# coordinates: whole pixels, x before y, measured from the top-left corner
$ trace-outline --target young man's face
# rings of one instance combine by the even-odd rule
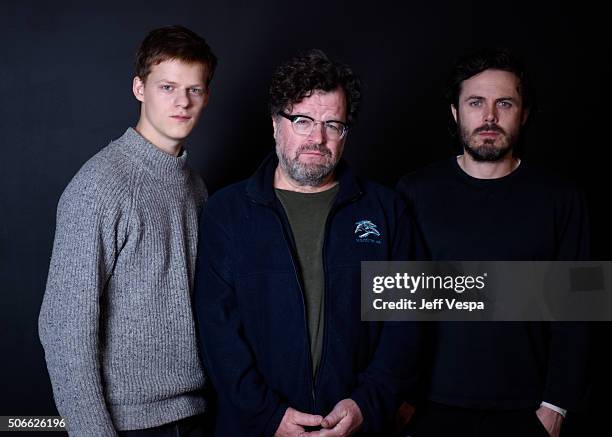
[[[208,101],[209,92],[206,86],[206,80],[208,73],[206,65],[199,63],[188,63],[178,60],[167,60],[153,66],[144,83],[139,77],[135,77],[133,83],[133,92],[137,99],[142,102],[140,119],[136,128],[139,133],[153,144],[165,151],[175,150],[191,132],[197,123],[201,113]]]
[[[290,120],[278,116],[273,118],[274,135],[276,143],[276,150],[281,169],[286,175],[300,185],[319,186],[332,174],[343,152],[343,147],[346,137],[339,139],[330,138],[322,124],[316,124],[310,135],[302,135],[295,133]],[[290,115],[302,115],[310,117],[318,121],[346,121],[346,108],[347,104],[344,92],[341,88],[329,92],[315,91],[312,95],[293,105]]]
[[[511,151],[519,136],[521,125],[526,121],[527,115],[519,90],[519,78],[514,74],[503,70],[488,69],[462,82],[459,98],[459,108],[451,107],[465,150],[477,161],[496,161],[501,159]]]

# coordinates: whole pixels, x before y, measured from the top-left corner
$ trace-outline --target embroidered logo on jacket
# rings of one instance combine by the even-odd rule
[[[369,220],[360,220],[355,223],[355,229],[354,234],[357,234],[356,242],[364,242],[380,244],[382,236],[380,232],[377,228],[376,224]]]

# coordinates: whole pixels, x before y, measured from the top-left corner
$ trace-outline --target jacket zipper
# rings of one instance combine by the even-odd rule
[[[360,195],[357,195],[340,203],[333,205],[326,219],[323,243],[322,256],[322,260],[324,279],[324,322],[323,341],[321,357],[319,362],[319,366],[317,372],[318,376],[323,368],[323,366],[327,348],[329,303],[327,258],[327,237],[329,233],[329,228],[332,217],[341,207],[350,203],[357,199]],[[319,378],[317,377],[313,382],[313,397],[315,396],[318,385]]]
[[[308,368],[309,372],[307,376],[309,383],[311,395],[311,410],[314,414],[316,410],[315,388],[314,387],[313,370],[311,348],[311,342],[308,329],[305,299],[303,288],[295,261],[295,244],[292,238],[288,238],[293,235],[288,235],[291,229],[287,226],[289,222],[284,223],[280,212],[276,210],[273,206],[271,209],[273,210],[280,224],[283,231],[283,236],[290,254],[290,257],[296,281],[298,284],[302,306],[304,326],[307,342]]]
[[[307,318],[304,291],[296,265],[295,258],[295,244],[291,235],[287,234],[291,230],[288,221],[284,222],[280,212],[273,205],[266,204],[274,213],[281,226],[283,232],[283,236],[288,248],[295,277],[300,292],[300,296],[302,304],[302,312],[307,342],[308,368],[309,372],[307,376],[310,382],[311,394],[311,412],[316,413],[316,388],[317,384],[313,375],[313,369],[310,337],[307,324]],[[328,317],[329,308],[328,301],[328,289],[327,284],[328,280],[326,256],[327,248],[327,237],[331,218],[341,206],[352,202],[358,198],[361,193],[353,197],[342,202],[332,206],[326,220],[323,243],[322,257],[322,261],[324,277],[324,326],[322,352],[317,373],[319,373],[323,367],[324,360],[327,347]]]

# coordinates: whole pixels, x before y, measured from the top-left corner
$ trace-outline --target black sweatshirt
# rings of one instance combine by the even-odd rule
[[[580,260],[588,258],[588,222],[584,199],[571,184],[535,170],[523,162],[516,170],[504,177],[496,179],[476,179],[465,173],[453,157],[406,176],[398,183],[398,189],[407,200],[433,260]],[[576,409],[584,399],[586,389],[588,337],[585,324],[557,322],[445,322],[431,325],[428,398],[432,401],[454,406],[491,409],[537,408],[542,400],[567,410]]]

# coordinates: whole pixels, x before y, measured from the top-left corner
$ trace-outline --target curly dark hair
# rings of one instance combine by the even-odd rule
[[[459,58],[450,76],[448,83],[446,96],[449,103],[458,108],[459,98],[463,81],[468,79],[488,69],[494,69],[506,71],[515,74],[519,80],[519,92],[522,98],[524,107],[529,108],[533,106],[535,98],[533,89],[524,66],[521,60],[509,50],[504,48],[485,48],[463,56]]]
[[[347,103],[347,124],[352,124],[357,117],[361,96],[361,88],[359,79],[348,66],[330,60],[322,50],[313,49],[305,53],[291,59],[277,68],[273,75],[269,93],[270,97],[270,109],[272,116],[276,116],[280,111],[290,111],[293,105],[312,95],[317,90],[328,92],[340,87],[344,90]]]
[[[175,25],[158,28],[150,31],[139,46],[135,59],[135,73],[141,80],[145,81],[153,66],[170,59],[176,59],[188,63],[198,62],[207,66],[208,77],[206,79],[206,87],[210,85],[217,63],[217,58],[205,40],[194,32],[182,26]]]

